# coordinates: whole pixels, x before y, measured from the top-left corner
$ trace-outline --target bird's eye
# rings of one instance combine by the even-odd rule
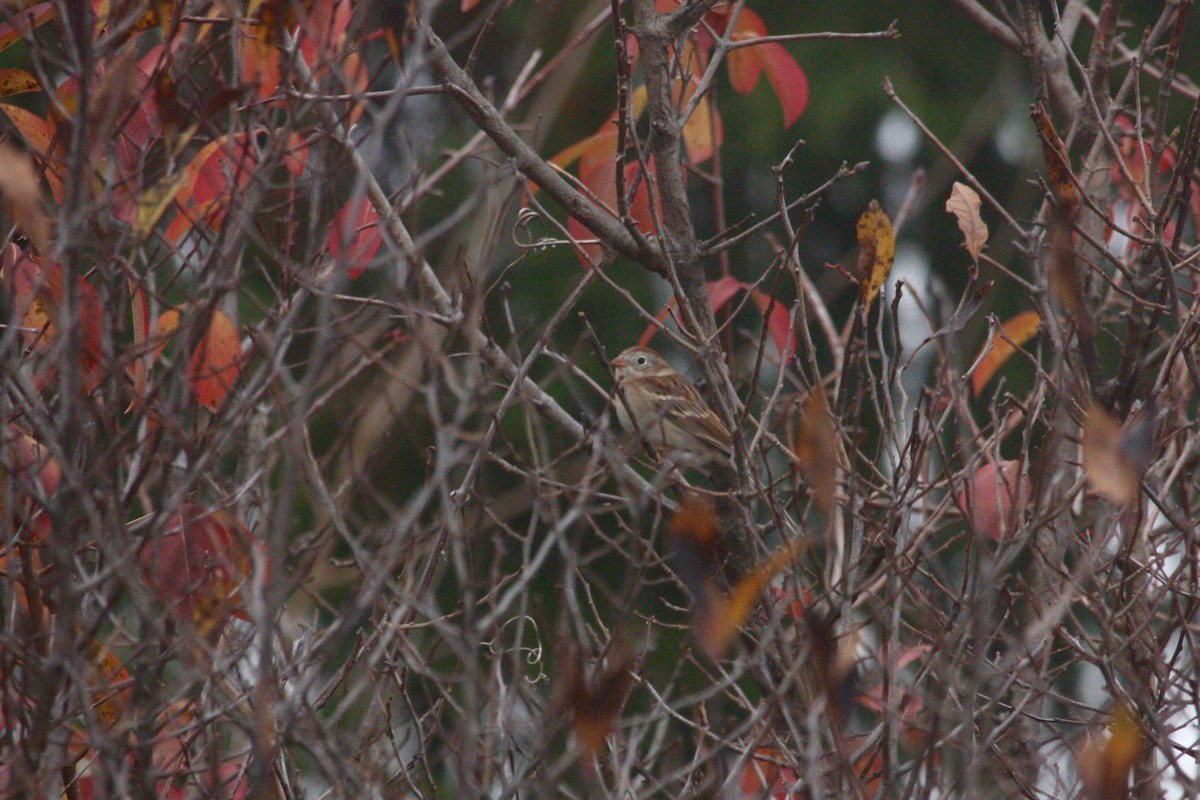
[[[647,358],[644,356],[637,356],[636,362],[638,366],[645,366],[647,363]]]

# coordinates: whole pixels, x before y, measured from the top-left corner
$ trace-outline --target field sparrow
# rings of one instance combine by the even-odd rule
[[[672,454],[686,462],[697,464],[719,461],[729,465],[732,457],[732,440],[728,429],[690,384],[658,353],[646,347],[631,347],[611,361],[619,389],[615,402],[618,418],[625,429],[640,435],[664,456]]]

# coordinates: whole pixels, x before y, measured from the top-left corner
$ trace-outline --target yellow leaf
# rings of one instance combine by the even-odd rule
[[[1129,776],[1133,766],[1145,745],[1142,727],[1131,709],[1122,705],[1114,711],[1105,729],[1101,734],[1090,739],[1080,753],[1077,762],[1077,770],[1086,790],[1087,796],[1100,800],[1119,800],[1129,796]]]
[[[964,237],[964,246],[971,256],[974,266],[974,275],[978,274],[980,254],[986,244],[989,232],[980,214],[981,200],[978,194],[970,186],[955,181],[945,207],[946,211],[955,216],[958,226]]]
[[[895,239],[891,220],[876,200],[871,200],[867,211],[860,216],[856,228],[860,251],[858,262],[858,273],[864,310],[868,311],[881,289],[890,271],[895,255]]]
[[[42,87],[37,78],[25,70],[13,68],[0,69],[0,97],[4,97],[17,94],[40,91]]]
[[[141,193],[138,199],[135,233],[139,240],[146,240],[166,210],[175,199],[182,187],[194,176],[186,170],[180,172],[171,180],[151,186]]]
[[[972,393],[977,396],[1003,364],[1012,356],[1016,349],[1034,336],[1038,331],[1041,321],[1039,313],[1031,310],[1019,313],[1002,324],[999,335],[993,339],[990,351],[985,354],[981,353],[977,366],[971,377]]]

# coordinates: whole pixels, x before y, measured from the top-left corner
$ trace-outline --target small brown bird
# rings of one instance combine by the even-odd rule
[[[611,361],[619,389],[615,402],[618,418],[625,429],[639,434],[664,456],[675,454],[675,458],[691,464],[700,465],[714,461],[731,462],[733,448],[730,432],[690,383],[685,379],[658,353],[647,347],[631,347]]]

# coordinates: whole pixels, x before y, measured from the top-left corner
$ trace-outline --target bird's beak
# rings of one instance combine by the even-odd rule
[[[627,363],[623,357],[624,356],[618,356],[609,363],[615,368],[622,368],[627,366]]]

